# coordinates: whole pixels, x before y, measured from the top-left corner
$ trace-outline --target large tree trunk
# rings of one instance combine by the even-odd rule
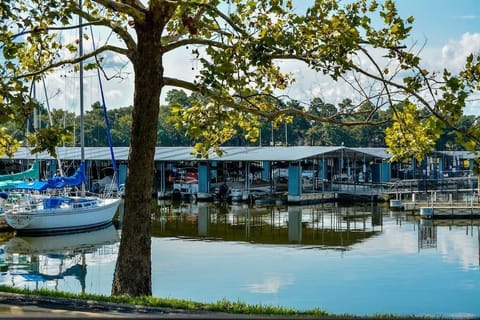
[[[160,93],[163,85],[163,73],[161,51],[158,46],[152,44],[159,44],[158,33],[152,30],[160,28],[153,23],[148,31],[148,25],[137,26],[138,45],[136,55],[132,58],[135,72],[135,93],[132,119],[131,142],[127,174],[123,225],[119,252],[112,289],[112,295],[123,295],[136,296],[152,294],[151,275],[151,220],[152,190],[154,174],[154,155],[157,137],[157,131]]]

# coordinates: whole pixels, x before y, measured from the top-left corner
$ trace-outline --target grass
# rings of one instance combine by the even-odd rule
[[[151,307],[158,307],[175,309],[205,311],[233,313],[238,314],[267,315],[287,315],[291,316],[295,315],[302,316],[323,317],[331,315],[319,309],[315,309],[305,312],[279,306],[251,305],[239,301],[232,302],[225,299],[212,303],[203,303],[187,300],[171,298],[163,298],[148,296],[131,297],[125,296],[112,296],[93,294],[76,294],[62,291],[43,289],[15,288],[8,286],[0,285],[0,292],[15,293],[29,295],[34,295],[46,297],[91,300],[99,302],[104,302]]]
[[[290,308],[280,306],[276,306],[253,304],[247,304],[240,301],[234,302],[225,299],[212,303],[203,303],[180,299],[170,298],[163,298],[148,296],[131,297],[125,296],[110,296],[94,294],[77,294],[55,290],[41,289],[15,288],[8,286],[0,285],[0,292],[13,293],[28,295],[33,295],[45,297],[75,299],[131,305],[150,307],[156,307],[197,311],[223,312],[226,313],[238,314],[280,316],[291,316],[320,318],[339,318],[343,319],[347,318],[366,319],[405,319],[406,317],[390,314],[375,314],[371,316],[337,315],[331,314],[317,308],[305,311],[300,311]],[[407,317],[408,319],[435,319],[432,317],[417,317],[412,315]]]

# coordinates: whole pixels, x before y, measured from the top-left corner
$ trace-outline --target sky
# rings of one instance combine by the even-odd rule
[[[446,68],[454,72],[460,71],[466,56],[471,52],[480,54],[480,0],[397,0],[396,2],[400,15],[405,18],[412,15],[415,19],[410,37],[405,44],[409,46],[413,45],[417,48],[423,47],[420,54],[423,66],[427,69],[440,71]],[[317,96],[327,102],[336,103],[344,99],[348,88],[344,85],[328,81],[323,77],[304,69],[299,64],[285,64],[285,70],[294,73],[297,79],[295,84],[286,91],[288,95],[302,102],[307,102]],[[73,112],[79,112],[78,101],[78,82],[74,75],[60,73],[51,78],[48,85],[49,104],[51,108],[60,108]],[[107,108],[111,109],[133,105],[133,74],[127,69],[123,75],[125,79],[102,80]],[[185,49],[185,54],[166,55],[165,60],[165,72],[167,76],[176,77],[189,80],[193,79],[197,64]],[[93,73],[85,77],[85,107],[88,111],[91,104],[102,99],[98,89],[98,79]],[[480,115],[480,97],[478,96],[468,102],[467,113]],[[126,58],[116,58],[111,62],[118,65],[126,62]],[[173,88],[165,88],[161,96],[163,102],[165,93]],[[311,1],[301,0],[300,6]],[[103,39],[96,40],[100,43]]]

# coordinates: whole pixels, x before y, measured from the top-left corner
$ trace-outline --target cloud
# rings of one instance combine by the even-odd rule
[[[284,276],[280,274],[267,274],[263,282],[259,283],[255,283],[247,284],[246,287],[250,292],[254,293],[275,294],[279,292],[282,287],[292,284],[294,280],[293,276],[289,275]]]
[[[279,63],[283,71],[295,75],[295,83],[280,93],[308,105],[313,98],[320,98],[324,101],[336,105],[346,98],[350,99],[355,103],[360,102],[354,89],[343,80],[335,81],[319,72],[315,72],[309,69],[301,62],[283,61]],[[432,71],[441,71],[445,68],[455,73],[461,70],[467,55],[471,53],[480,53],[480,33],[466,32],[458,39],[448,39],[443,46],[432,47],[426,44],[420,53],[422,60],[422,67]],[[132,68],[127,59],[118,55],[107,55],[103,61],[107,73],[110,77],[117,72],[121,71],[120,75],[122,79],[118,78],[103,82],[107,106],[111,108],[125,107],[133,104],[134,77]],[[192,48],[186,49],[167,54],[164,58],[166,76],[178,78],[188,81],[193,81],[199,70],[200,64],[191,53]],[[49,85],[58,88],[65,94],[65,98],[56,97],[63,100],[57,102],[54,107],[58,106],[72,109],[71,105],[78,105],[78,84],[75,88],[66,82],[78,82],[78,74],[69,74],[67,78],[57,78]],[[85,85],[86,109],[88,110],[93,102],[100,101],[101,96],[98,90],[98,79],[92,80],[85,79]],[[476,96],[470,101],[466,110],[467,114],[478,114],[480,109],[480,97]],[[162,91],[161,102],[163,103],[167,92],[174,88],[167,87]],[[359,58],[359,63],[366,67],[365,60]],[[372,85],[365,81],[365,89]],[[388,61],[383,61],[382,66],[388,65]],[[463,17],[471,19],[475,17]],[[381,58],[380,54],[375,58]],[[93,78],[93,74],[88,74]]]
[[[460,71],[463,66],[465,62],[466,57],[471,54],[480,54],[480,33],[468,33],[464,33],[460,39],[450,40],[442,47],[441,52],[441,58],[439,62],[441,65],[450,70],[456,72]]]
[[[463,15],[465,16],[460,16],[457,18],[464,20],[473,20],[480,19],[480,16],[472,15]]]

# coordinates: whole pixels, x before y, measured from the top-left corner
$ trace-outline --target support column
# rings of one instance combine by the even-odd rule
[[[165,195],[166,191],[166,181],[165,166],[165,162],[161,161],[163,162],[157,162],[155,163],[156,171],[160,172],[160,176],[158,180],[157,177],[157,173],[155,179],[155,184],[158,182],[159,185],[156,186],[157,196],[162,199]],[[120,166],[119,173],[119,184],[122,184],[120,177],[121,175],[121,168]]]
[[[388,162],[383,162],[381,163],[380,172],[381,170],[380,178],[380,182],[390,182],[391,179],[390,174],[391,170],[390,163]]]
[[[198,164],[198,186],[197,199],[198,201],[205,200],[209,198],[210,198],[210,168],[208,164],[203,162]]]
[[[124,184],[126,180],[127,172],[127,164],[120,164],[119,167],[119,184]]]
[[[324,180],[328,179],[328,172],[327,161],[324,159],[320,160],[319,161],[319,171],[318,176],[319,178]]]
[[[270,173],[271,169],[271,165],[270,161],[263,161],[263,165],[262,180],[266,181],[270,181],[271,180]]]
[[[301,166],[297,163],[290,163],[288,170],[288,202],[300,202],[301,200],[302,189],[301,178]]]

